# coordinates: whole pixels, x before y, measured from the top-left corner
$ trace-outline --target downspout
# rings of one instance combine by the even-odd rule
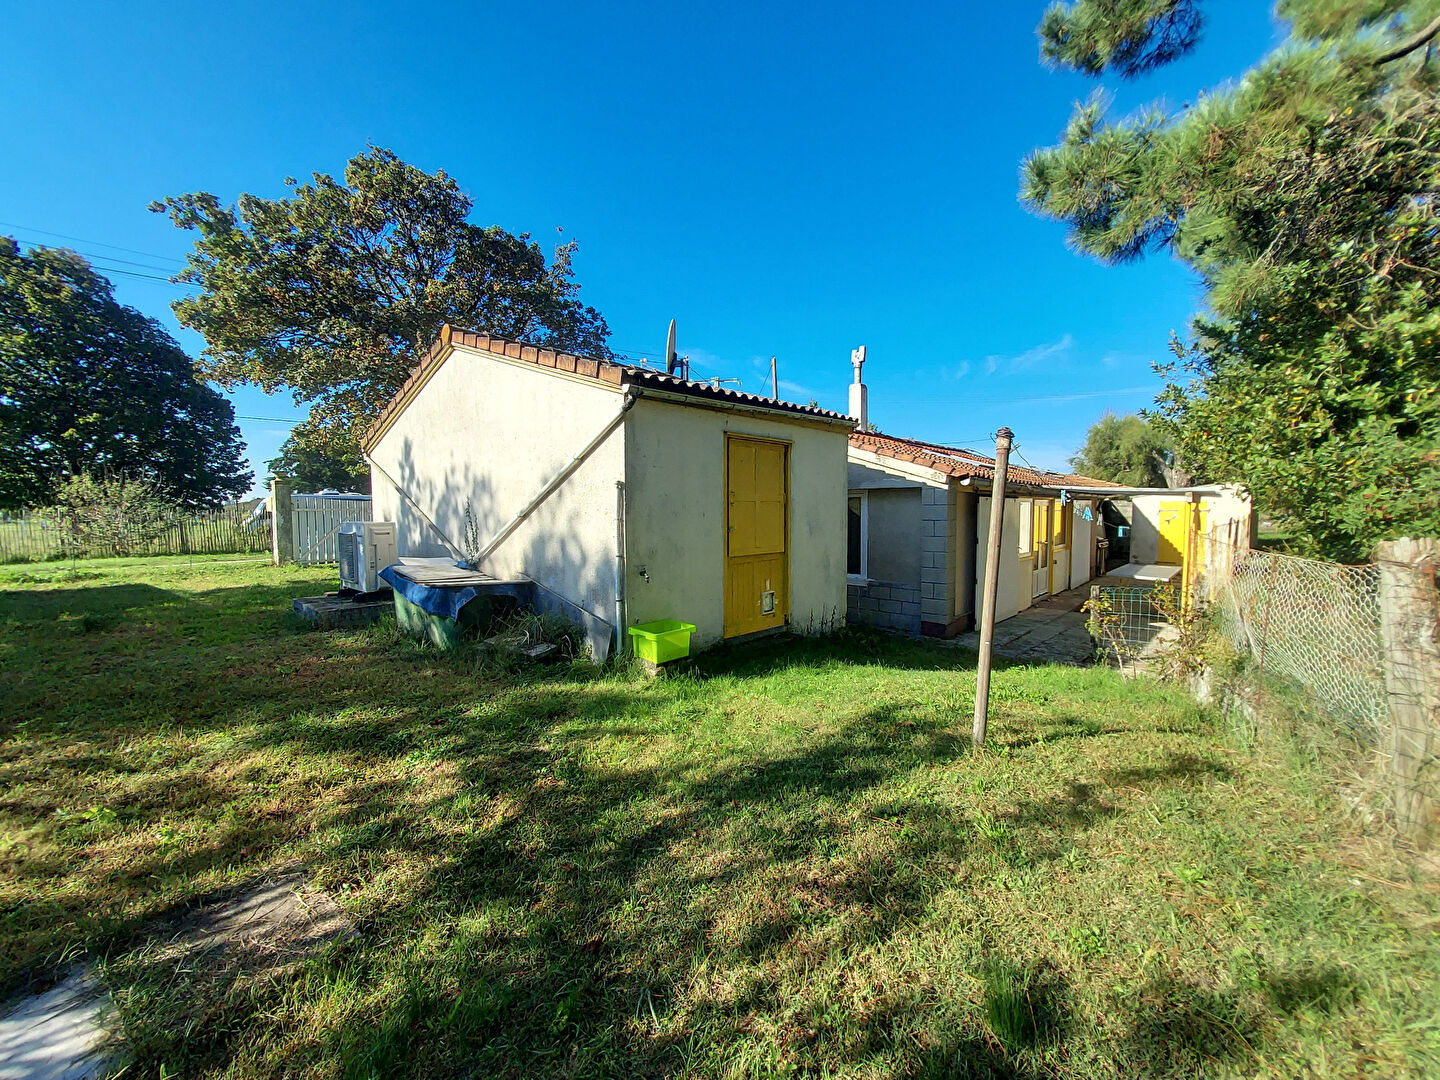
[[[624,420],[626,414],[633,406],[640,393],[639,389],[627,384],[624,389],[624,400],[620,409],[610,421],[525,505],[474,557],[476,567],[487,558],[527,520],[531,514],[553,494]]]
[[[616,480],[616,552],[614,574],[616,633],[616,641],[615,652],[617,657],[623,657],[627,646],[627,630],[625,584],[625,480]]]

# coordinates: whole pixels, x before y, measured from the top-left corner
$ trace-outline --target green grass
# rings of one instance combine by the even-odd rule
[[[967,653],[861,633],[711,652],[689,674],[652,680],[578,665],[507,672],[400,640],[388,624],[353,634],[302,631],[288,613],[290,597],[329,588],[329,573],[220,558],[105,562],[0,571],[0,990],[38,982],[83,953],[100,961],[138,1058],[126,1077],[777,1076],[877,1077],[1424,1076],[1440,1072],[1440,889],[1389,854],[1382,833],[1332,792],[1320,762],[1301,763],[1281,745],[1242,748],[1212,716],[1167,687],[1124,681],[1108,670],[1010,666],[996,673],[988,750],[968,747],[974,661]],[[347,910],[359,934],[281,975],[206,984],[147,960],[146,943],[193,901],[297,861]]]

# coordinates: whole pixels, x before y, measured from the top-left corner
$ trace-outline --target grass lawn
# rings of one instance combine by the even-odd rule
[[[1181,693],[1103,671],[1013,666],[996,673],[990,749],[977,754],[967,745],[974,677],[970,654],[865,633],[712,652],[688,675],[647,680],[579,665],[500,675],[398,638],[390,624],[350,634],[302,631],[289,614],[289,598],[327,588],[332,574],[221,557],[0,568],[0,992],[38,983],[82,954],[98,961],[117,998],[136,1059],[126,1077],[780,1076],[857,1077],[1435,1076],[1440,1073],[1440,888],[1388,854],[1293,739],[1245,747]],[[280,976],[201,985],[142,961],[148,935],[197,899],[297,861],[344,907],[360,932]]]

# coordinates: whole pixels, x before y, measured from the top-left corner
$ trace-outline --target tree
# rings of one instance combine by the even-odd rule
[[[0,509],[47,504],[65,478],[91,472],[151,481],[166,498],[191,507],[212,504],[247,490],[252,479],[230,402],[197,378],[190,359],[158,323],[115,301],[111,285],[74,252],[38,247],[24,253],[13,239],[0,236]]]
[[[1166,438],[1138,414],[1119,415],[1108,411],[1089,429],[1085,445],[1070,460],[1071,466],[1084,475],[1133,487],[1166,487],[1166,468],[1171,460]]]
[[[300,491],[315,491],[334,490],[344,492],[368,491],[368,471],[363,462],[329,452],[323,447],[312,446],[293,437],[284,446],[280,456],[266,463],[273,474],[291,479]]]
[[[558,244],[549,263],[529,236],[467,222],[473,203],[443,171],[429,175],[384,149],[372,148],[349,161],[342,181],[318,172],[305,185],[287,178],[291,196],[273,200],[245,194],[230,208],[208,192],[168,198],[151,206],[198,236],[180,281],[198,286],[199,294],[173,305],[180,322],[204,335],[203,371],[226,387],[246,381],[272,392],[286,387],[312,411],[286,442],[281,461],[314,462],[325,457],[332,472],[365,475],[358,438],[405,379],[446,322],[606,359],[609,329],[598,311],[581,303],[573,273],[574,242]]]
[[[1113,122],[1099,97],[1077,107],[1059,145],[1037,152],[1025,163],[1022,196],[1036,211],[1066,222],[1074,247],[1112,263],[1170,251],[1200,273],[1208,302],[1184,339],[1176,339],[1155,419],[1199,480],[1239,482],[1310,551],[1339,559],[1365,559],[1378,540],[1440,531],[1440,282],[1436,196],[1440,183],[1440,65],[1428,61],[1440,31],[1434,0],[1281,0],[1279,14],[1290,21],[1290,39],[1234,84],[1172,114],[1155,107]],[[1139,74],[1195,48],[1202,28],[1199,0],[1082,0],[1050,9],[1041,25],[1042,51],[1051,61],[1089,73]]]

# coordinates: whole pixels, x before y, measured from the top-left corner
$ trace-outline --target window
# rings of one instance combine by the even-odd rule
[[[1071,516],[1075,509],[1075,503],[1068,503],[1056,502],[1054,506],[1054,543],[1057,548],[1063,548],[1069,546],[1071,529]]]
[[[1019,514],[1019,553],[1023,556],[1031,554],[1033,550],[1032,538],[1034,513],[1032,500],[1026,499],[1019,499],[1017,503]]]
[[[865,492],[850,494],[848,501],[848,534],[847,573],[850,578],[859,581],[867,580],[868,573],[868,499]]]

